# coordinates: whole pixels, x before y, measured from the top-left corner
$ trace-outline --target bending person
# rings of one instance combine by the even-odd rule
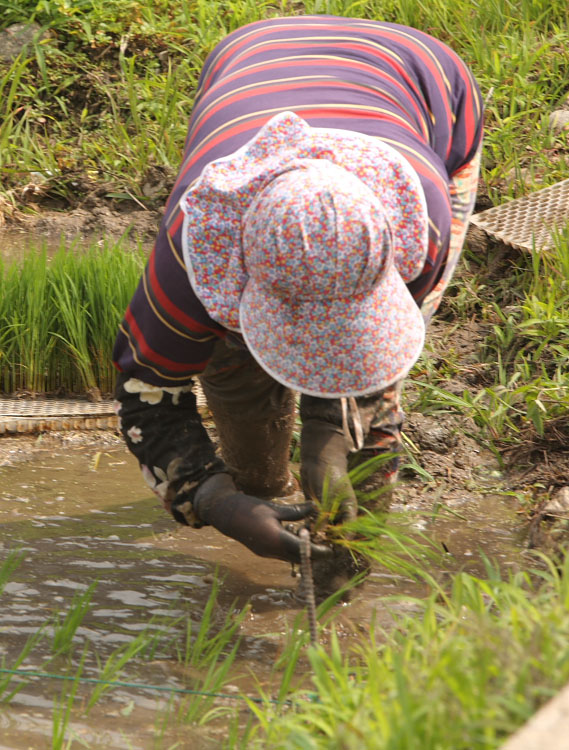
[[[190,122],[183,161],[150,259],[121,325],[113,355],[118,368],[117,407],[127,445],[139,461],[145,478],[177,521],[195,527],[210,524],[262,556],[299,561],[299,539],[281,524],[308,516],[312,504],[290,505],[266,502],[291,493],[289,453],[296,392],[300,392],[302,488],[308,500],[319,499],[326,483],[342,494],[344,518],[355,514],[355,498],[346,475],[349,452],[397,454],[403,417],[399,404],[400,384],[422,351],[425,329],[456,267],[476,192],[482,133],[482,102],[471,71],[449,47],[423,32],[395,24],[326,16],[304,16],[260,21],[233,32],[214,49],[205,62]],[[219,436],[220,456],[201,423],[192,391],[193,376],[199,376]],[[394,482],[397,468],[395,459],[386,467],[384,483]],[[315,557],[326,550],[313,546]]]

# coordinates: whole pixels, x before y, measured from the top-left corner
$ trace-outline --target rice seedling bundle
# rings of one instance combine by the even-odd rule
[[[62,243],[51,259],[44,248],[31,253],[20,263],[5,264],[0,260],[0,391],[4,393],[52,393],[56,392],[79,393],[95,389],[107,394],[113,390],[115,375],[111,359],[113,345],[119,323],[136,286],[144,261],[144,252],[139,248],[133,251],[120,242],[115,244],[92,245],[82,250],[76,242],[67,247]]]

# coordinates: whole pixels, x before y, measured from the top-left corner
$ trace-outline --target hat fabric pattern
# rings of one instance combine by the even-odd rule
[[[427,252],[427,225],[425,200],[417,177],[401,154],[376,139],[347,131],[312,128],[294,113],[281,113],[266,124],[252,141],[231,156],[211,163],[180,201],[184,214],[184,254],[192,286],[212,318],[231,329],[241,331],[252,354],[273,377],[286,385],[312,395],[334,397],[374,392],[405,376],[423,347],[424,326],[421,314],[405,285],[421,272]]]

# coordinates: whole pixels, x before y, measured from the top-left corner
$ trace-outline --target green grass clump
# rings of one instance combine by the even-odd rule
[[[126,251],[121,243],[95,245],[83,249],[77,242],[70,246],[62,245],[52,258],[48,258],[45,249],[30,254],[21,262],[5,266],[0,259],[0,391],[7,393],[27,391],[34,393],[98,391],[108,393],[113,390],[115,375],[111,359],[112,349],[120,321],[137,284],[145,257],[142,251]]]
[[[465,285],[460,278],[455,282],[446,303],[457,321],[477,316],[486,335],[480,342],[474,367],[479,372],[478,383],[460,393],[447,391],[447,380],[468,372],[474,365],[452,358],[449,350],[441,354],[445,366],[433,366],[431,352],[425,351],[415,371],[422,374],[414,379],[417,393],[412,409],[425,413],[451,412],[472,418],[484,440],[490,444],[514,443],[523,438],[545,438],[551,425],[569,420],[569,285],[569,234],[561,232],[554,236],[552,246],[548,249],[520,255],[511,259],[500,278],[492,280],[487,278],[476,286],[472,281],[485,276],[484,258],[470,256],[470,269]],[[433,358],[440,358],[436,350]]]
[[[291,706],[284,708],[250,706],[257,720],[232,747],[281,749],[290,748],[359,750],[364,747],[373,750],[494,750],[569,678],[569,557],[560,570],[550,565],[547,572],[538,574],[539,584],[526,573],[515,574],[505,581],[488,565],[488,579],[479,579],[463,573],[455,576],[449,593],[436,587],[425,600],[404,599],[378,602],[378,607],[393,609],[393,628],[371,631],[348,649],[333,632],[328,646],[310,647],[311,683],[288,693]],[[413,614],[397,614],[397,604],[412,604]]]

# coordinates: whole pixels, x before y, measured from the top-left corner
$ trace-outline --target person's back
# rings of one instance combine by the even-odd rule
[[[268,120],[280,112],[293,111],[314,128],[344,129],[377,137],[399,151],[411,165],[421,181],[430,220],[429,251],[424,279],[408,285],[419,303],[432,285],[444,262],[452,218],[447,186],[452,173],[472,158],[480,141],[480,97],[475,81],[465,64],[450,48],[424,32],[396,24],[328,16],[302,16],[261,21],[236,30],[216,46],[204,64],[188,132],[183,162],[168,204],[166,219],[170,236],[177,236],[180,220],[178,201],[208,163],[234,153],[248,142]]]

